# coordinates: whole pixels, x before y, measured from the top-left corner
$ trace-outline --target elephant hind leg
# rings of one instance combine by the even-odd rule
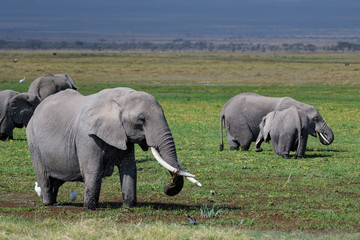
[[[289,158],[289,154],[294,141],[293,138],[286,134],[281,134],[279,137],[279,142],[278,140],[277,147],[278,155],[282,156],[284,159],[288,159]]]
[[[227,138],[229,145],[231,150],[237,150],[241,147],[242,152],[243,151],[247,151],[249,149],[254,137],[252,132],[246,120],[242,117],[236,116],[238,117],[232,117],[225,118],[225,123]]]
[[[231,150],[238,150],[240,146],[240,143],[229,133],[227,133],[227,138],[230,149]]]
[[[247,130],[242,132],[240,139],[240,144],[242,152],[243,151],[248,151],[251,145],[253,139],[253,135],[251,131],[249,130],[251,129],[247,129]]]
[[[57,199],[53,197],[53,189],[52,182],[49,177],[44,166],[42,165],[42,161],[40,152],[36,144],[33,144],[30,140],[29,145],[29,149],[32,159],[35,172],[37,180],[41,188],[41,191],[43,200],[43,204],[47,205],[51,205],[55,203]]]
[[[57,197],[58,191],[60,187],[60,186],[64,184],[64,181],[63,181],[53,178],[50,177],[50,180],[52,188],[51,191],[52,189],[52,195],[53,203],[57,203]]]

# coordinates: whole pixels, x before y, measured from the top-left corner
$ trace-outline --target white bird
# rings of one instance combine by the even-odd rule
[[[76,200],[77,195],[75,191],[73,190],[71,190],[70,197],[70,201],[73,202]]]
[[[35,182],[35,190],[38,195],[38,196],[42,196],[41,188],[42,187],[38,186],[38,182]]]
[[[21,83],[24,82],[26,78],[25,79],[25,75],[24,78],[18,81]]]

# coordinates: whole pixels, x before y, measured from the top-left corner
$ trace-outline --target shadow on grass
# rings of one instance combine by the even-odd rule
[[[318,149],[308,148],[307,147],[306,152],[333,152],[338,153],[347,152],[346,150],[340,149],[342,150],[338,149]]]
[[[130,209],[137,208],[150,208],[154,210],[186,210],[188,211],[195,210],[201,207],[201,205],[199,204],[190,205],[188,204],[178,204],[170,203],[150,202],[138,202],[137,205],[132,208],[128,208]],[[126,208],[123,203],[123,202],[118,201],[120,202],[100,202],[98,207],[97,210],[113,209]],[[84,208],[84,204],[82,202],[76,203],[65,202],[58,204],[48,207],[73,207]],[[243,208],[235,207],[223,206],[219,205],[218,207],[222,209],[241,210]]]

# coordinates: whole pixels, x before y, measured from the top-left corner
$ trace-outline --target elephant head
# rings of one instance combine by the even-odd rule
[[[183,177],[200,186],[202,185],[194,179],[195,176],[186,172],[181,166],[178,161],[174,140],[171,133],[163,111],[160,105],[153,96],[144,92],[140,92],[129,89],[125,95],[123,88],[121,95],[115,90],[111,90],[103,90],[102,93],[107,97],[97,98],[107,102],[96,102],[102,107],[94,107],[89,117],[97,120],[93,122],[89,133],[95,135],[108,144],[122,150],[127,150],[127,143],[134,143],[139,145],[145,152],[150,148],[156,160],[172,174],[172,182],[166,185],[164,191],[166,194],[172,196],[178,194],[182,189],[184,182]]]
[[[60,91],[67,89],[72,89],[77,90],[75,83],[71,77],[65,74],[47,74],[45,75],[40,77],[33,81],[30,86],[28,92],[29,93],[33,95],[37,96],[42,100],[43,100],[50,95],[54,94]]]
[[[318,132],[320,142],[325,145],[329,145],[333,142],[334,138],[334,135],[331,129],[326,123],[320,114],[314,106],[302,103],[288,97],[284,97],[286,98],[280,98],[284,100],[281,100],[277,109],[278,110],[283,110],[291,106],[293,106],[305,112],[309,119],[310,128],[316,132],[317,134]],[[312,132],[308,133],[313,136],[316,135]]]
[[[2,101],[2,105],[0,108],[0,136],[1,140],[12,139],[13,137],[13,129],[16,127],[21,128],[27,125],[29,121],[32,116],[35,109],[40,103],[40,99],[36,96],[26,93],[18,93],[14,91],[9,90],[5,90],[0,92],[0,98]]]
[[[314,130],[319,136],[319,139],[321,143],[325,145],[329,145],[333,142],[334,138],[334,135],[331,129],[326,123],[320,114],[316,109],[315,107],[307,105],[309,106],[303,109],[306,113],[309,119],[310,128]],[[316,134],[313,132],[309,132],[310,134],[314,136]]]

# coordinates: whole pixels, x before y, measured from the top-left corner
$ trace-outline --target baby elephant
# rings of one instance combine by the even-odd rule
[[[314,126],[311,126],[311,122],[305,112],[301,110],[294,107],[290,107],[286,109],[281,111],[273,111],[267,114],[262,120],[259,126],[260,128],[260,132],[256,141],[255,151],[259,152],[263,150],[260,148],[262,141],[268,142],[271,138],[274,154],[279,155],[286,159],[289,158],[289,151],[296,151],[295,158],[300,157],[304,157],[307,142],[308,134],[311,134],[312,136],[316,136],[316,132],[314,130]]]

